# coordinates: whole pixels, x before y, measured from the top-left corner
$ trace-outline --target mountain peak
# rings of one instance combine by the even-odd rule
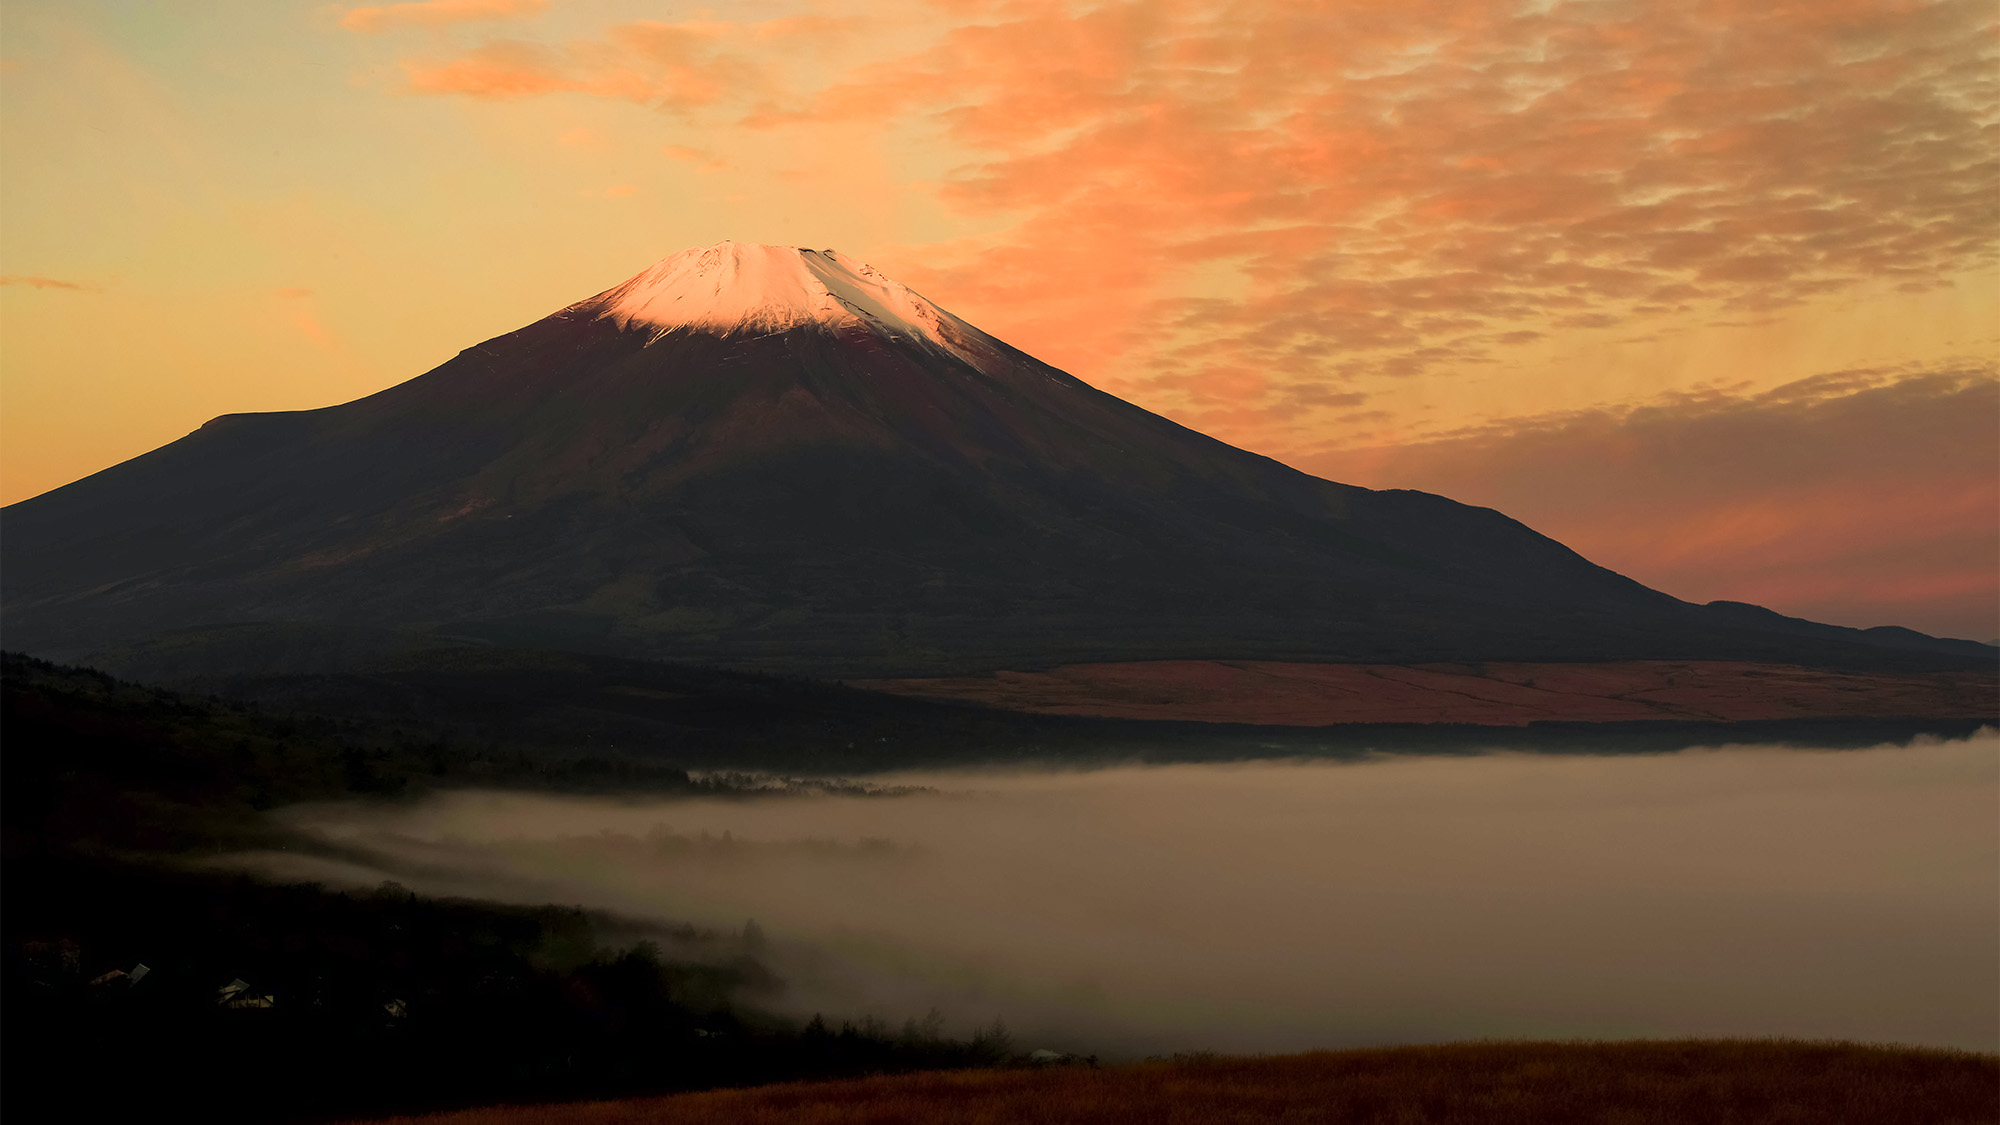
[[[267,627],[271,650],[291,647],[295,628],[326,629],[325,637],[444,637],[831,676],[945,675],[1125,660],[1253,660],[1376,663],[1718,659],[1810,664],[1818,660],[1992,660],[1992,649],[1822,626],[1754,609],[1692,606],[1603,569],[1498,513],[1415,492],[1374,492],[1321,480],[1202,435],[1093,388],[979,331],[869,267],[833,251],[729,242],[678,253],[598,296],[467,350],[425,375],[353,402],[315,410],[232,416],[144,456],[6,509],[0,568],[0,625],[10,648],[78,658],[187,629]]]
[[[865,263],[832,250],[727,241],[712,246],[687,249],[666,258],[581,306],[624,327],[651,328],[656,336],[680,329],[697,329],[723,335],[772,332],[805,325],[833,327],[860,326],[880,336],[925,341],[958,354],[971,327]]]

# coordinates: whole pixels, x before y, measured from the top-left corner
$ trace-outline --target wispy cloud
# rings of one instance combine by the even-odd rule
[[[277,316],[322,352],[337,353],[343,349],[340,341],[326,326],[317,311],[314,290],[302,287],[288,286],[275,289],[271,294],[278,299]]]
[[[1404,373],[1485,359],[1504,333],[1609,325],[1704,307],[1763,311],[1878,277],[1922,285],[1994,255],[1996,158],[1991,6],[1973,2],[1750,5],[1727,2],[1521,4],[1423,0],[1395,5],[1019,4],[991,22],[957,28],[927,52],[857,74],[765,123],[922,114],[975,157],[943,186],[944,199],[970,213],[1019,216],[1008,231],[971,251],[952,283],[992,289],[997,300],[1058,302],[1029,272],[1149,290],[1177,270],[1225,263],[1241,270],[1242,287],[1188,316],[1172,305],[1151,305],[1143,333],[1177,329],[1200,346],[1163,349],[1147,361],[1179,388],[1211,385],[1233,368],[1281,377]]]
[[[864,121],[930,135],[964,157],[933,189],[943,203],[995,232],[930,247],[913,283],[1000,311],[1032,350],[1049,340],[1088,371],[1121,365],[1127,387],[1195,410],[1279,407],[1302,380],[1330,384],[1481,364],[1508,348],[1563,333],[1715,311],[1756,315],[1872,281],[1921,290],[1996,256],[2000,139],[1993,8],[1982,0],[1834,0],[1808,5],[1676,0],[1622,3],[1429,0],[1382,4],[1015,0],[941,4],[928,43],[800,87],[768,66],[775,43],[823,45],[853,28],[839,18],[748,24],[635,22],[562,46],[500,41],[443,62],[409,64],[412,91],[496,98],[574,92],[681,109],[712,107],[765,130]],[[1202,300],[1187,299],[1188,277],[1223,277]]]
[[[790,43],[817,41],[840,34],[848,25],[846,21],[782,20],[751,23],[720,21],[639,21],[612,27],[601,40],[552,45],[516,40],[490,42],[459,56],[442,60],[405,60],[407,88],[412,93],[506,99],[561,93],[571,93],[625,100],[669,110],[684,111],[711,105],[749,102],[773,97],[778,88],[767,52]]]
[[[732,165],[708,150],[687,146],[665,146],[661,151],[662,155],[676,161],[694,164],[700,173],[712,173],[730,169]]]
[[[0,286],[20,285],[40,289],[52,289],[82,292],[101,292],[101,286],[90,283],[75,282],[40,276],[24,275],[0,275]]]
[[[1294,461],[1325,476],[1370,486],[1419,488],[1502,510],[1599,562],[1684,598],[1746,600],[1815,618],[1860,626],[1896,624],[1984,641],[2000,631],[2000,433],[2000,371],[1989,363],[1944,370],[1867,369],[1828,373],[1759,394],[1674,395],[1643,406],[1517,418],[1422,443],[1306,455]]]
[[[549,0],[422,0],[416,2],[352,8],[342,15],[339,25],[346,30],[363,33],[377,33],[403,27],[437,26],[458,23],[520,18],[538,14],[547,8]]]

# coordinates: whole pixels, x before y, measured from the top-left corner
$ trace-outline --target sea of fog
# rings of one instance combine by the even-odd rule
[[[899,775],[874,781],[931,788],[915,795],[622,800],[463,791],[408,805],[314,805],[279,813],[321,848],[232,858],[271,877],[368,886],[390,878],[423,893],[599,907],[633,919],[738,929],[754,917],[785,989],[756,1002],[785,1012],[901,1020],[937,1008],[953,1032],[1003,1018],[1020,1044],[1125,1056],[1194,1049],[1246,1052],[1493,1037],[1791,1036],[1996,1049],[2000,1038],[2000,739],[1991,729],[1966,740],[1838,751],[1742,746],[1646,756],[1483,756]]]

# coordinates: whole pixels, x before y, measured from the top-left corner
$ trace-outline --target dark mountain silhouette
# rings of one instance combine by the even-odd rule
[[[1708,658],[1867,665],[1991,658],[1990,648],[1898,630],[1842,630],[1731,603],[1695,607],[1602,568],[1502,514],[1416,491],[1373,491],[1322,480],[1199,434],[1093,388],[975,329],[870,269],[833,252],[727,243],[670,257],[624,285],[465,352],[431,372],[367,398],[321,410],[222,416],[175,443],[5,510],[0,592],[7,647],[68,659],[217,625],[483,641],[823,675],[907,675],[1114,659],[1245,658],[1371,662]]]

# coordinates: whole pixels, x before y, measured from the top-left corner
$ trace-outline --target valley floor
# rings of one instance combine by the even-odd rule
[[[1186,1057],[1104,1069],[1069,1064],[1032,1069],[935,1072],[706,1092],[621,1101],[476,1109],[394,1121],[403,1125],[849,1125],[929,1122],[974,1125],[1033,1122],[1043,1125],[1213,1125],[1272,1121],[1350,1125],[1423,1122],[1427,1125],[1563,1125],[1569,1123],[1756,1125],[1957,1125],[2000,1121],[2000,1058],[1947,1051],[1783,1041],[1645,1041],[1622,1043],[1481,1043],[1313,1053],[1274,1057]]]
[[[1022,712],[1087,717],[1308,727],[1365,723],[1424,723],[1520,726],[1535,722],[1619,722],[1655,720],[1748,721],[1831,718],[1987,719],[1995,717],[1995,676],[1989,671],[1857,672],[1725,661],[1631,661],[1590,664],[1520,663],[1395,665],[1290,663],[1255,661],[1155,661],[1067,665],[1043,672],[999,672],[986,676],[851,681],[855,687],[926,699],[971,702]]]

